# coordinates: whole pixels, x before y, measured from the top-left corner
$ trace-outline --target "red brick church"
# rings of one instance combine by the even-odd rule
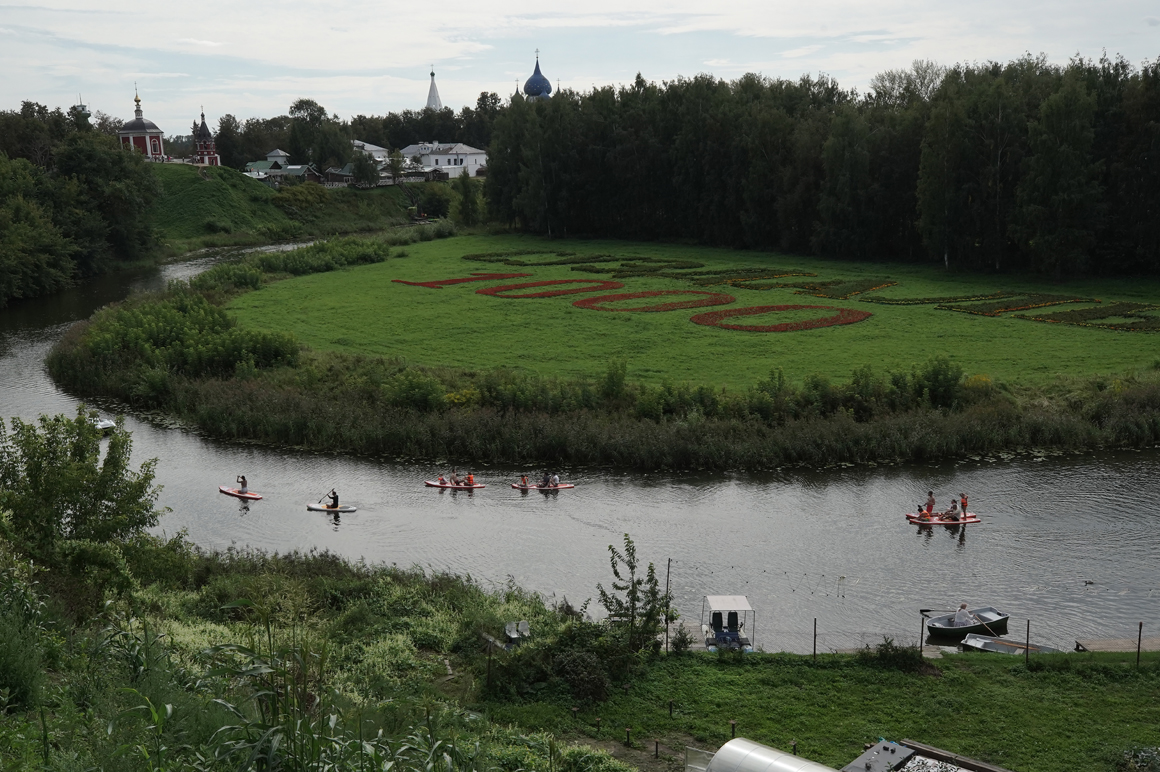
[[[193,139],[194,145],[192,163],[216,166],[221,166],[220,157],[217,153],[214,137],[207,125],[203,111],[201,115],[201,122],[194,134]]]

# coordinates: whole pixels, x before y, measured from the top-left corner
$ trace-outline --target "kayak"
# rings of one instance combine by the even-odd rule
[[[481,489],[486,487],[484,484],[476,483],[472,485],[463,484],[453,485],[448,482],[440,482],[436,480],[427,480],[423,483],[429,487],[457,490],[468,490]]]
[[[905,515],[906,519],[913,524],[922,525],[960,525],[981,523],[981,519],[974,513],[967,512],[965,518],[961,518],[957,520],[949,519],[943,519],[942,515],[935,513],[931,514],[930,519],[922,519],[919,513],[909,513]]]
[[[222,486],[219,486],[219,491],[223,494],[247,500],[260,500],[263,498],[261,495],[251,492],[242,493],[239,489],[226,486]]]
[[[348,505],[340,505],[338,508],[328,505],[308,503],[306,507],[308,511],[314,511],[334,513],[354,513],[358,508]]]
[[[545,492],[550,492],[555,490],[568,489],[572,489],[576,486],[573,484],[563,483],[553,486],[547,486],[535,485],[523,486],[518,483],[512,483],[511,488],[523,491],[539,490]]]

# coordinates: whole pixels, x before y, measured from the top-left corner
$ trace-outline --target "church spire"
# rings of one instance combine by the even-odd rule
[[[431,65],[432,69],[430,73],[431,80],[426,107],[435,110],[441,110],[443,107],[435,81],[435,74],[433,70],[433,65]]]

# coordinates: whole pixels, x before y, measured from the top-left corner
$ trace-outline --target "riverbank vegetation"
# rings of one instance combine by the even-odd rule
[[[1072,654],[1032,660],[973,654],[924,663],[915,651],[886,642],[857,654],[716,656],[677,648],[665,655],[655,636],[669,608],[643,544],[610,545],[611,585],[594,589],[613,621],[592,622],[584,604],[552,603],[511,583],[489,588],[466,577],[345,561],[327,553],[274,555],[242,549],[208,553],[177,537],[148,536],[142,530],[158,522],[153,462],[130,467],[131,436],[118,426],[106,444],[82,407],[75,418],[47,417],[0,432],[0,769],[241,770],[383,769],[464,772],[558,769],[564,772],[624,772],[631,765],[645,766],[655,738],[674,756],[685,743],[711,750],[729,739],[733,718],[738,735],[787,749],[838,768],[858,755],[863,742],[906,736],[1025,772],[1149,769],[1127,763],[1155,756],[1153,729],[1160,717],[1160,657]],[[510,651],[502,647],[506,622],[527,620],[529,637]],[[620,740],[631,728],[632,747]]]
[[[15,299],[40,297],[64,289],[80,279],[126,264],[145,260],[155,240],[148,212],[160,194],[160,187],[141,156],[121,151],[115,139],[93,128],[80,113],[49,112],[44,106],[26,102],[20,113],[0,112],[0,125],[5,136],[0,147],[0,308]],[[27,155],[9,155],[5,150],[15,144]]]
[[[475,292],[542,272],[542,257],[525,255],[501,274],[466,271],[459,256],[454,271],[438,271],[448,255],[480,241],[460,239],[415,244],[384,261],[390,249],[381,241],[344,239],[286,253],[258,255],[215,267],[188,283],[104,310],[68,333],[48,358],[49,370],[60,384],[79,393],[109,396],[140,407],[167,409],[213,436],[398,457],[532,464],[590,464],[647,469],[766,469],[780,466],[944,459],[1036,448],[1146,447],[1160,441],[1160,373],[1148,358],[1143,368],[1113,376],[1083,373],[1029,382],[1004,382],[965,367],[964,350],[954,359],[935,353],[900,367],[908,331],[929,351],[930,332],[900,323],[937,314],[969,336],[980,325],[1014,325],[1010,344],[1032,373],[1035,366],[1027,341],[1035,334],[1055,336],[1051,355],[1060,358],[1069,338],[1086,357],[1080,336],[1103,336],[1105,353],[1126,338],[1149,340],[1148,335],[943,311],[905,302],[860,304],[875,309],[872,319],[837,328],[766,334],[706,327],[706,343],[684,309],[621,314],[576,307],[571,295],[506,299]],[[402,341],[438,341],[427,361],[453,363],[478,338],[563,329],[588,362],[578,377],[544,375],[530,369],[416,364],[390,351]],[[598,356],[615,345],[617,318],[657,317],[653,330],[672,329],[673,347],[653,353],[658,359],[701,356],[723,381],[732,351],[765,370],[747,384],[720,387],[691,381],[631,379],[628,362]],[[368,354],[301,346],[302,327],[281,328],[290,317],[332,336],[342,336],[352,322],[379,347]],[[851,340],[830,336],[861,327],[884,348],[853,359]],[[755,291],[787,294],[818,291],[809,271],[797,271],[792,284]],[[803,368],[823,359],[857,365],[841,381]],[[575,279],[549,279],[527,289],[533,295],[575,290]],[[689,277],[621,276],[627,280],[687,287]],[[229,312],[258,297],[241,325]],[[332,338],[336,347],[358,351],[364,340]],[[344,321],[353,300],[367,303],[366,313]],[[527,353],[552,365],[552,352],[531,347]],[[585,269],[624,271],[622,259],[609,266],[581,264]],[[827,287],[878,286],[875,282],[844,281]],[[894,315],[891,330],[869,325]],[[998,336],[975,344],[998,348]],[[289,275],[304,276],[292,282],[269,283]],[[553,268],[571,277],[570,263]],[[640,327],[619,334],[640,338]],[[580,288],[607,281],[583,279]],[[645,341],[664,337],[650,330]]]

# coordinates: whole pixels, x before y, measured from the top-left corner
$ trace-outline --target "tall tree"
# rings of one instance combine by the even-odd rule
[[[1092,160],[1093,126],[1096,103],[1073,67],[1066,73],[1060,90],[1043,101],[1038,120],[1029,125],[1029,146],[1032,154],[1026,159],[1017,194],[1017,211],[1013,232],[1031,253],[1035,269],[1058,280],[1077,274],[1083,269],[1099,223],[1102,191],[1098,181],[1099,165]]]

